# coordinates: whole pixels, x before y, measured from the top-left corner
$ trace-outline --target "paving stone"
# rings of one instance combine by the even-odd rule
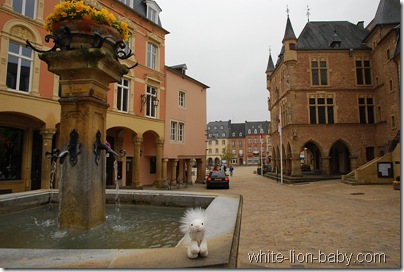
[[[400,224],[401,220],[400,207],[401,207],[400,190],[393,190],[392,185],[369,185],[353,186],[345,184],[338,180],[317,181],[301,184],[281,184],[272,179],[253,174],[256,167],[235,167],[234,176],[230,178],[230,189],[211,191],[220,194],[243,194],[243,206],[238,261],[238,268],[384,268],[401,268]],[[276,254],[289,258],[291,252],[299,255],[300,259],[269,262],[268,258]],[[195,184],[180,190],[197,191],[207,191],[204,184]],[[259,258],[251,260],[252,253],[261,253]],[[348,266],[346,256],[337,254],[353,255]],[[328,256],[328,260],[319,259],[319,255],[324,258]],[[332,258],[339,256],[340,260]],[[381,260],[375,260],[380,256]],[[368,259],[359,259],[364,257]]]

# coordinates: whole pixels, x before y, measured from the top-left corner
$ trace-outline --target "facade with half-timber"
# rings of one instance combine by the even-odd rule
[[[282,152],[283,171],[286,175],[301,176],[304,169],[326,175],[351,173],[356,169],[372,162],[376,165],[377,160],[397,149],[399,155],[400,115],[400,32],[401,8],[399,0],[380,0],[374,19],[365,27],[363,22],[353,23],[346,21],[334,21],[308,22],[297,39],[288,15],[282,43],[282,48],[275,65],[270,54],[266,72],[267,78],[267,88],[269,92],[268,107],[271,114],[271,136],[273,143],[273,155],[272,166],[274,170],[281,169],[280,152]],[[395,159],[385,159],[391,162],[387,167],[389,173],[394,171],[394,176],[400,175],[400,160],[396,155]],[[300,154],[304,154],[304,163],[306,167],[302,167],[302,158]],[[390,174],[388,182],[393,181]],[[279,133],[281,128],[282,142]]]

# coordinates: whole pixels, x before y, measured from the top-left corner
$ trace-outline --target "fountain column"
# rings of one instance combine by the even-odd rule
[[[107,97],[110,83],[119,81],[123,75],[128,72],[128,68],[122,65],[113,57],[109,51],[102,48],[79,48],[81,49],[56,51],[42,53],[38,56],[48,64],[48,70],[60,76],[61,96],[59,100],[61,107],[60,132],[61,151],[65,158],[61,156],[60,178],[59,187],[60,205],[59,224],[61,228],[89,229],[103,223],[105,219],[105,200],[106,174],[105,153],[101,152],[97,157],[94,148],[97,131],[101,133],[100,142],[106,144],[106,115],[108,106]]]

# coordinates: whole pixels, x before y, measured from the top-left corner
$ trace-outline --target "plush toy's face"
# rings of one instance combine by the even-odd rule
[[[197,219],[193,220],[190,224],[190,231],[193,232],[204,232],[205,230],[205,226],[203,220],[200,219]]]

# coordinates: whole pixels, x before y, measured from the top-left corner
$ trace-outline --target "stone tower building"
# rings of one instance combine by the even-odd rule
[[[268,107],[271,114],[271,135],[274,147],[272,165],[273,169],[280,169],[280,152],[282,152],[284,174],[295,176],[302,176],[302,156],[306,166],[310,166],[310,170],[325,175],[349,173],[367,162],[392,151],[399,141],[400,125],[400,14],[401,9],[399,0],[381,0],[374,18],[366,28],[362,21],[356,24],[346,21],[308,22],[297,39],[288,15],[282,47],[275,66],[270,55],[266,72],[267,78],[267,88],[269,92]],[[282,147],[280,143],[279,128],[282,128]]]

